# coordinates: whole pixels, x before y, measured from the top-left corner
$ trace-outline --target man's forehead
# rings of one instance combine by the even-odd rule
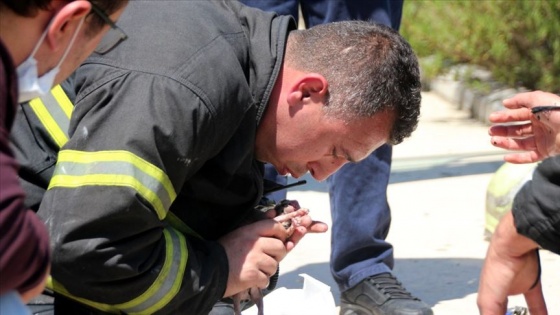
[[[380,147],[388,141],[388,137],[381,134],[378,130],[377,132],[372,130],[369,136],[365,133],[362,132],[361,136],[355,137],[351,137],[346,141],[347,145],[345,149],[350,157],[352,162],[358,162],[364,159],[368,156],[374,151]]]
[[[360,161],[364,159],[377,149],[388,142],[389,138],[391,125],[387,120],[381,119],[377,118],[377,119],[372,118],[368,119],[362,119],[349,124],[350,130],[349,135],[345,141],[348,147],[346,149],[354,161]]]
[[[375,145],[375,146],[368,148],[370,149],[363,150],[357,153],[356,153],[352,156],[353,160],[353,162],[359,162],[363,160],[373,153],[376,150],[384,144],[387,142],[382,142],[378,144]]]

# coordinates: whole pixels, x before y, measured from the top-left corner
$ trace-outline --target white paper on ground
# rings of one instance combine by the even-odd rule
[[[288,289],[284,287],[278,288],[268,294],[264,298],[264,315],[294,315],[305,314],[336,315],[336,308],[333,296],[329,286],[314,278],[306,274],[299,274],[304,280],[303,289]],[[258,315],[258,310],[256,306],[252,307],[242,312],[243,315]]]

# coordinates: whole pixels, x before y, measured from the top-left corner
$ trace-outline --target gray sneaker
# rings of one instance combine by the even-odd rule
[[[340,315],[433,315],[432,309],[418,298],[411,295],[391,273],[382,273],[371,277],[364,280],[356,286],[346,291],[341,294],[341,301]]]

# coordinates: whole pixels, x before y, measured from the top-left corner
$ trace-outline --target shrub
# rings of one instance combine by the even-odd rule
[[[401,32],[421,58],[431,56],[429,65],[422,64],[424,74],[428,76],[439,74],[451,64],[464,63],[479,65],[491,71],[494,79],[509,86],[560,92],[560,1],[529,0],[491,1],[449,1],[427,0],[421,1],[405,0]]]

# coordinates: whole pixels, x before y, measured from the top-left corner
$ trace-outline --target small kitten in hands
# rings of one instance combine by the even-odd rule
[[[260,207],[257,211],[261,214],[273,209],[275,210],[277,216],[273,219],[281,223],[288,232],[288,237],[291,237],[296,227],[300,225],[300,216],[302,215],[297,213],[293,210],[300,207],[296,203],[292,204],[290,200],[284,200],[277,205],[265,206]],[[258,311],[258,315],[264,315],[263,292],[261,288],[257,287],[252,287],[245,291],[243,291],[232,296],[234,304],[234,309],[235,315],[241,315],[241,301],[250,300],[257,306]],[[293,208],[288,208],[291,204]]]

